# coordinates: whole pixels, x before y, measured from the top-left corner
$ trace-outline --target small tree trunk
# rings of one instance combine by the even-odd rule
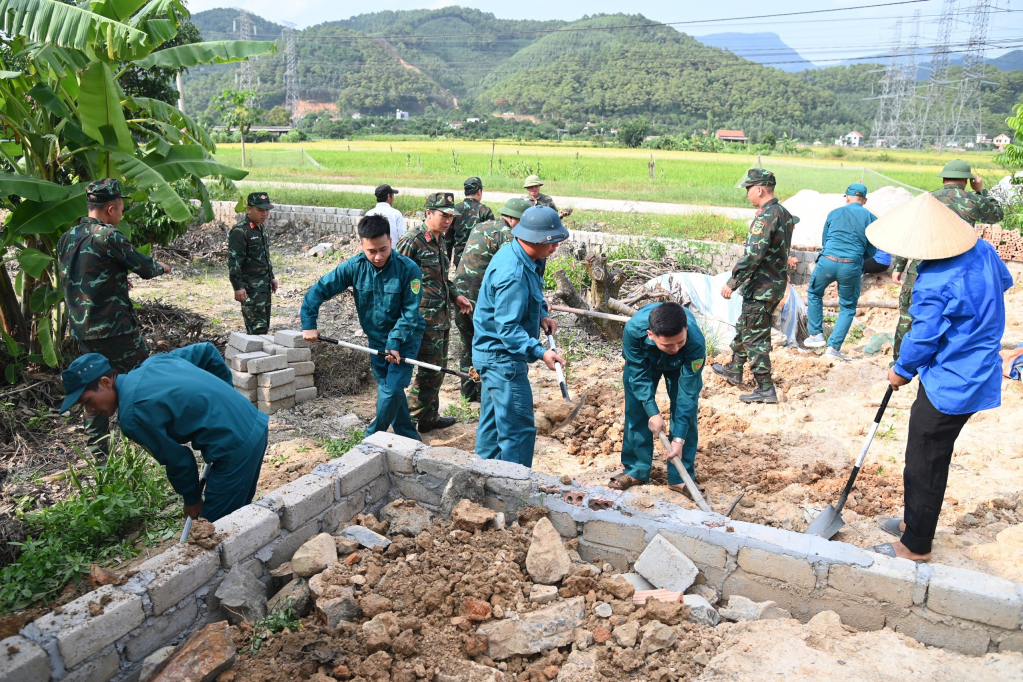
[[[557,286],[556,290],[558,297],[570,307],[589,310],[590,306],[584,297],[579,294],[568,278],[564,270],[557,270],[554,275]],[[578,316],[583,327],[587,332],[595,335],[601,333],[593,318]]]
[[[30,338],[28,325],[22,311],[12,282],[5,267],[0,266],[0,324],[5,332],[21,345],[27,347]]]
[[[600,312],[611,313],[616,311],[610,306],[610,300],[618,298],[620,290],[627,280],[625,273],[619,268],[612,266],[608,267],[606,254],[591,252],[586,257],[585,266],[591,276],[591,286],[589,292],[589,307]],[[605,339],[621,339],[623,327],[622,323],[608,320],[595,320],[596,325]]]
[[[243,169],[246,168],[246,155],[245,148],[244,131],[240,128],[239,128],[241,144],[241,148],[242,164]]]

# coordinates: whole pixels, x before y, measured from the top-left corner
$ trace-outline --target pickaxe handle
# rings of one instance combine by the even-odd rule
[[[203,494],[205,486],[211,467],[211,463],[205,463],[200,476],[199,487],[200,496]],[[193,521],[192,517],[188,516],[186,519],[181,538],[179,543],[185,543],[187,541]]]
[[[558,361],[555,364],[555,369],[563,398],[569,403],[572,402],[567,388],[567,384],[562,365]],[[551,351],[557,352],[556,343],[553,333],[549,333],[548,336],[549,345]]]
[[[466,380],[477,381],[470,374],[411,359],[402,358],[401,362],[414,366],[429,370],[443,372]],[[374,349],[342,341],[320,335],[319,340],[369,354],[382,356],[384,354]]]
[[[680,457],[670,457],[670,461],[674,466],[682,478],[693,499],[701,510],[709,513],[713,513],[686,469],[682,464]],[[658,437],[662,445],[669,454],[672,450],[670,441],[664,431],[662,430],[658,432]]]

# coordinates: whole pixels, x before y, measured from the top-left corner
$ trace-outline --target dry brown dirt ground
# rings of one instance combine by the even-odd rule
[[[798,531],[804,530],[812,513],[837,499],[885,390],[890,347],[871,357],[862,352],[866,337],[843,347],[854,360],[835,364],[811,353],[776,346],[772,354],[774,374],[785,400],[777,405],[743,405],[736,397],[753,386],[748,374],[743,389],[729,386],[707,369],[701,399],[697,473],[712,507],[722,512],[741,491],[747,492],[732,517]],[[934,550],[934,560],[1023,581],[1023,384],[1005,380],[1002,407],[973,416],[958,439]],[[586,485],[604,485],[620,468],[623,392],[619,346],[588,337],[573,318],[558,313],[562,329],[558,341],[568,354],[570,391],[575,396],[587,395],[587,403],[573,425],[538,437],[534,468],[549,473],[573,476]],[[874,523],[878,516],[900,514],[906,429],[916,384],[897,391],[888,407],[844,515],[848,525],[836,538],[862,547],[891,540]],[[354,412],[366,425],[374,412],[375,392],[372,380],[364,377],[361,391],[351,396],[328,390],[320,399],[271,417],[272,439],[259,489],[266,490],[302,475],[327,456],[319,439],[341,435],[335,425],[341,416]],[[180,264],[172,275],[135,283],[134,296],[159,299],[206,314],[213,328],[226,331],[242,329],[238,304],[233,302],[222,259]],[[272,329],[298,328],[302,296],[317,279],[354,252],[354,245],[338,243],[340,252],[326,258],[308,258],[296,247],[282,247],[274,257],[281,288],[273,300]],[[358,341],[361,333],[349,293],[323,306],[320,331]],[[559,416],[564,410],[554,376],[536,364],[530,371],[538,415]],[[472,449],[475,441],[474,415],[459,409],[466,422],[425,435],[426,443]],[[666,488],[666,468],[659,451],[651,483],[641,492],[691,508],[692,502]],[[1007,340],[1023,338],[1023,292],[1019,283],[1007,295]],[[894,331],[898,311],[867,308],[859,318],[869,334]],[[896,301],[898,290],[887,279],[865,289],[864,300]],[[442,411],[459,407],[458,380],[448,376],[441,392]],[[457,363],[458,334],[452,335],[449,365]],[[718,360],[728,359],[728,349],[718,349]],[[662,387],[658,404],[668,406]],[[348,375],[349,386],[359,382]]]

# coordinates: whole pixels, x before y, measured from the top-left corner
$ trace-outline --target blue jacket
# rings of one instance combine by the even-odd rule
[[[695,395],[691,394],[679,379],[683,377],[698,377],[702,371],[706,357],[705,339],[692,313],[686,309],[688,333],[686,344],[673,356],[660,350],[647,334],[650,314],[661,303],[654,303],[643,307],[624,326],[622,355],[625,360],[624,389],[633,395],[643,406],[648,418],[661,413],[654,397],[661,374],[666,377],[669,396],[675,408],[672,412],[671,434],[684,434],[688,432],[691,419],[695,419],[700,387],[694,385]],[[671,388],[675,388],[675,395],[671,395]]]
[[[909,379],[918,374],[931,402],[940,412],[951,415],[967,414],[1000,406],[1002,365],[999,353],[1005,326],[1004,292],[1013,285],[1012,277],[992,246],[984,240],[978,240],[974,247],[965,253],[952,258],[921,262],[912,295],[912,327],[903,340],[899,358],[894,368],[899,375]]]
[[[883,265],[890,266],[892,261],[891,255],[884,251],[877,248],[873,257],[876,263]]]
[[[472,353],[474,365],[482,365],[496,361],[509,361],[532,362],[543,357],[545,349],[538,339],[541,319],[548,316],[543,301],[542,263],[533,261],[525,252],[516,239],[499,249],[486,270],[475,309],[473,320],[475,328]]]
[[[822,237],[823,255],[847,259],[860,263],[874,255],[876,247],[869,243],[865,234],[866,228],[877,219],[872,213],[859,203],[852,202],[830,212],[823,229]]]
[[[153,356],[131,371],[116,378],[119,427],[128,438],[149,449],[155,459],[165,467],[168,478],[174,489],[183,496],[185,505],[198,503],[201,499],[196,461],[192,451],[185,443],[200,451],[205,462],[212,463],[223,457],[251,452],[260,442],[268,427],[268,416],[260,411],[234,388],[231,373],[214,345],[201,343]]]
[[[379,271],[362,253],[347,260],[322,277],[305,295],[300,313],[303,330],[316,329],[319,309],[322,303],[352,287],[359,320],[372,348],[379,350],[399,350],[408,342],[421,340],[425,327],[425,321],[419,309],[422,292],[421,269],[410,259],[393,250],[388,261]]]

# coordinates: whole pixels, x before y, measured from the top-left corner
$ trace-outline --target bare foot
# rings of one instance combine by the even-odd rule
[[[896,554],[899,558],[903,558],[915,561],[929,561],[932,555],[930,552],[923,554],[914,553],[907,548],[904,544],[899,541],[896,541],[891,543]],[[904,530],[905,523],[902,524],[902,530]]]

